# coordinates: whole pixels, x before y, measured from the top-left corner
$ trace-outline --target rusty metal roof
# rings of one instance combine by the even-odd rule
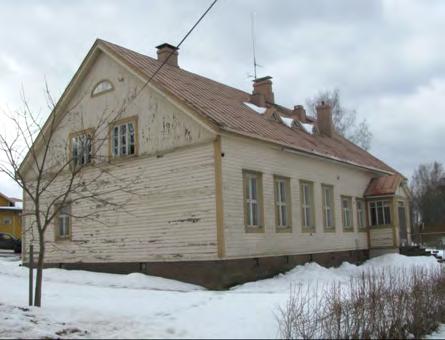
[[[378,177],[372,179],[369,184],[365,192],[364,196],[366,197],[371,196],[375,196],[394,195],[396,192],[403,179],[401,175],[397,174],[393,174],[395,175],[383,176]]]
[[[225,85],[204,77],[170,65],[165,64],[152,81],[154,85],[169,93],[180,100],[192,109],[216,125],[223,130],[254,138],[270,141],[295,150],[320,156],[384,172],[395,173],[396,171],[369,153],[338,134],[328,137],[315,134],[311,135],[302,129],[290,128],[281,122],[270,120],[246,106],[243,102],[249,102],[250,94],[241,90]],[[98,44],[117,57],[136,72],[149,79],[161,64],[158,60],[114,44],[98,39]],[[277,110],[285,111],[289,109],[276,105]]]

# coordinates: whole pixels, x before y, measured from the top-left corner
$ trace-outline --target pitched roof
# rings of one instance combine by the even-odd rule
[[[1,197],[8,201],[9,203],[14,204],[16,202],[14,198],[11,198],[0,192],[0,197]]]
[[[270,141],[292,149],[368,168],[391,173],[395,173],[396,171],[369,153],[336,133],[333,137],[328,137],[310,134],[301,129],[290,128],[284,124],[266,118],[244,104],[251,98],[249,93],[234,88],[176,67],[165,64],[161,69],[152,82],[179,99],[191,108],[224,130],[251,137]],[[106,41],[98,40],[98,44],[111,52],[131,68],[148,79],[161,64],[158,60]],[[281,106],[276,105],[277,109],[287,110]]]
[[[372,179],[369,184],[366,190],[364,195],[365,197],[370,196],[377,196],[392,195],[396,193],[397,189],[401,183],[403,178],[398,173],[394,175],[386,176],[382,176]]]

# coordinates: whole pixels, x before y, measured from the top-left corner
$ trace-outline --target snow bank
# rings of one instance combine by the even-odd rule
[[[437,331],[432,334],[425,336],[425,339],[445,339],[445,324],[442,324]]]
[[[171,291],[185,292],[205,290],[206,289],[200,286],[159,277],[146,275],[139,273],[133,273],[126,275],[102,273],[76,270],[68,270],[51,268],[44,270],[44,281],[49,282],[68,283],[73,284],[104,287],[154,290]],[[28,277],[28,269],[20,265],[20,261],[2,261],[0,267],[0,274],[8,275],[18,277]]]
[[[275,338],[279,336],[276,314],[278,307],[284,305],[288,299],[290,285],[294,283],[311,283],[311,290],[334,281],[347,282],[352,277],[368,269],[376,269],[389,266],[402,267],[440,265],[431,257],[407,257],[395,254],[390,254],[373,259],[360,266],[344,263],[338,268],[325,268],[315,263],[298,266],[286,273],[273,278],[244,284],[227,291],[211,291],[189,284],[141,274],[120,275],[56,269],[47,269],[44,273],[45,285],[42,309],[26,307],[28,287],[27,277],[28,269],[20,266],[17,260],[11,261],[0,257],[0,291],[8,293],[0,294],[0,338],[34,338],[38,337],[59,338],[240,338]]]
[[[237,292],[284,292],[289,290],[290,286],[301,284],[311,286],[324,286],[335,281],[343,283],[347,283],[351,277],[359,277],[363,272],[394,268],[433,267],[441,266],[434,257],[409,257],[397,254],[387,254],[369,260],[359,266],[345,262],[339,267],[326,268],[321,266],[316,263],[309,263],[298,266],[284,274],[280,274],[270,279],[246,283],[233,288],[232,291]]]

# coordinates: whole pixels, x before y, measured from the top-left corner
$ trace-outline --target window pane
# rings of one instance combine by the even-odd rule
[[[391,224],[391,222],[390,207],[388,206],[387,205],[384,209],[384,213],[385,219],[384,224]]]
[[[120,133],[121,151],[120,155],[126,155],[127,153],[127,141],[126,130],[126,126],[125,124],[120,126]]]
[[[377,221],[378,225],[383,225],[384,223],[383,213],[383,209],[381,205],[381,203],[379,207],[378,205],[377,214]]]
[[[128,123],[128,131],[129,139],[128,137],[129,143],[129,149],[128,154],[134,154],[135,150],[134,145],[135,140],[134,139],[134,128],[132,123]]]
[[[280,225],[283,226],[287,226],[287,210],[286,206],[282,205],[280,211],[281,209],[281,218]]]
[[[258,208],[256,203],[252,203],[252,217],[253,215],[252,225],[258,225]]]
[[[250,198],[256,200],[257,198],[257,185],[256,178],[254,177],[250,177]]]
[[[286,196],[285,183],[284,181],[280,181],[279,183],[280,191],[280,201],[284,203],[286,202]]]
[[[92,143],[91,138],[90,136],[86,136],[85,141],[85,151],[84,149],[85,157],[85,164],[90,163],[91,159],[92,147]]]
[[[59,217],[59,234],[60,236],[64,236],[65,234],[64,219],[63,217]]]
[[[371,206],[370,210],[371,218],[371,225],[373,226],[377,225],[377,218],[376,213],[377,215],[376,209],[374,204],[369,205]]]
[[[303,184],[303,201],[305,205],[306,203],[306,206],[309,202],[309,188],[308,184]]]
[[[77,138],[72,138],[72,160],[74,165],[77,165],[78,159],[78,147]]]
[[[307,207],[303,210],[305,210],[305,226],[308,227],[312,226],[311,215],[311,211],[310,207]]]
[[[119,140],[118,127],[114,127],[113,132],[113,155],[115,156],[119,155]]]

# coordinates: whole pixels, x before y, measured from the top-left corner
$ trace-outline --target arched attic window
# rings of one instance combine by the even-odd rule
[[[94,97],[111,91],[115,89],[114,88],[112,84],[109,80],[101,80],[95,85],[92,91],[91,96]]]

